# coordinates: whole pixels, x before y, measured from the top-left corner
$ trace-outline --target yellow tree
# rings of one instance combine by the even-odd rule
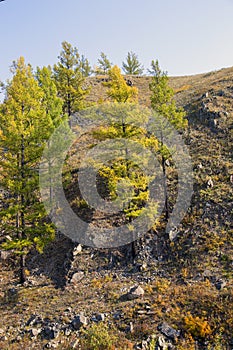
[[[121,103],[130,102],[137,102],[138,94],[138,89],[135,87],[128,86],[123,76],[119,67],[115,65],[109,71],[109,81],[103,84],[108,87],[107,95],[109,96],[112,101]]]
[[[1,106],[0,115],[0,166],[2,174],[0,181],[0,186],[5,192],[7,197],[0,212],[1,222],[1,231],[5,233],[6,240],[1,247],[11,250],[16,254],[20,256],[20,282],[22,283],[26,280],[25,267],[25,258],[30,249],[34,246],[41,252],[46,243],[53,239],[55,231],[52,225],[48,223],[45,209],[39,198],[39,180],[38,167],[45,143],[46,143],[54,127],[54,121],[58,122],[62,109],[62,105],[57,104],[53,112],[50,104],[50,113],[47,113],[45,99],[48,98],[43,90],[39,85],[33,74],[31,66],[25,64],[23,56],[14,65],[13,77],[6,87],[6,97],[4,102]]]

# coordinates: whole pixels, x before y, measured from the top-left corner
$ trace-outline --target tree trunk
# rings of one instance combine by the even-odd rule
[[[20,283],[23,284],[24,284],[25,280],[26,282],[25,266],[25,262],[26,258],[25,254],[24,254],[20,256]]]

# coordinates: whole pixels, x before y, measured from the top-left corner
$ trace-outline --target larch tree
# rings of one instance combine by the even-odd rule
[[[159,65],[158,60],[154,61],[154,59],[151,64],[151,70],[149,71],[153,76],[149,86],[151,93],[151,106],[154,111],[164,119],[162,120],[167,120],[176,130],[181,130],[187,127],[187,119],[185,118],[186,114],[182,108],[178,108],[174,99],[174,91],[169,85],[169,78],[166,72],[162,71]],[[164,143],[165,138],[166,134],[166,121],[163,125],[162,121],[158,127],[160,128],[159,132],[160,136],[160,148],[159,152],[161,156],[161,161],[163,170],[164,180],[165,202],[165,217],[168,221],[169,213],[168,199],[167,183],[167,179],[166,160],[170,157],[172,152],[168,149]]]
[[[107,95],[112,101],[117,102],[125,103],[126,102],[135,102],[137,101],[138,93],[138,89],[135,87],[128,86],[123,76],[119,67],[115,65],[110,69],[108,74],[109,76],[109,81],[103,84],[108,87],[107,94]]]
[[[80,70],[83,77],[88,77],[93,73],[92,68],[88,59],[83,55],[82,55],[80,59]]]
[[[142,127],[148,120],[150,113],[147,109],[141,107],[137,104],[138,88],[128,86],[121,72],[119,67],[115,66],[109,70],[109,81],[103,84],[108,87],[107,94],[113,102],[113,104],[107,104],[101,107],[102,114],[106,108],[106,119],[107,125],[99,128],[93,134],[96,140],[118,139],[134,141],[143,146],[147,147],[149,145],[155,152],[158,145],[157,140],[147,136],[147,130]],[[126,142],[125,146],[122,149],[122,157],[117,158],[111,163],[100,168],[99,174],[107,185],[108,189],[108,194],[111,200],[116,200],[117,196],[117,185],[120,180],[131,184],[133,193],[132,199],[125,207],[123,211],[123,215],[126,221],[129,225],[138,217],[144,213],[146,203],[149,199],[149,193],[148,189],[149,177],[139,168],[135,162],[128,158],[130,151]],[[137,249],[137,243],[133,240],[131,247],[132,257],[135,258]],[[151,211],[152,217],[157,211],[157,203],[154,202],[151,206]],[[135,159],[140,156],[137,154],[138,148],[135,146],[135,152],[131,153],[132,158]]]
[[[112,66],[112,64],[105,53],[103,52],[101,52],[100,57],[98,60],[98,62],[97,66],[95,70],[95,74],[98,75],[104,75],[108,74],[108,73]]]
[[[139,62],[138,57],[134,52],[131,51],[127,53],[126,61],[122,63],[122,68],[125,73],[125,74],[132,75],[142,75],[144,70],[144,69],[141,63]]]
[[[22,283],[26,280],[25,259],[30,249],[34,247],[41,252],[46,244],[54,238],[55,232],[54,226],[47,221],[47,214],[39,195],[39,176],[38,167],[44,146],[50,135],[53,124],[52,117],[47,113],[44,105],[45,95],[44,91],[38,84],[34,76],[30,65],[26,65],[23,56],[14,65],[13,77],[6,87],[6,97],[4,102],[1,106],[0,121],[0,165],[2,174],[0,186],[6,194],[6,199],[3,207],[0,212],[1,220],[1,231],[6,235],[6,241],[1,245],[5,249],[12,250],[20,256],[20,282]]]
[[[62,50],[57,58],[59,59],[58,63],[54,65],[53,70],[55,80],[59,97],[61,97],[63,101],[63,112],[67,113],[69,118],[72,114],[85,107],[85,99],[88,93],[89,93],[89,89],[82,88],[85,80],[82,74],[80,67],[80,56],[76,47],[71,47],[73,46],[69,43],[65,41],[62,44]]]

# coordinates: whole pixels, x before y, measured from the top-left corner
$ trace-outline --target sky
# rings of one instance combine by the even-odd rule
[[[1,25],[0,48],[0,80],[4,81],[11,77],[9,69],[13,61],[22,56],[34,67],[52,65],[57,62],[57,57],[61,49],[61,41],[67,41],[78,48],[79,53],[85,55],[90,61],[92,65],[96,64],[102,50],[107,55],[111,61],[121,67],[129,51],[134,51],[145,68],[149,68],[152,59],[158,59],[162,69],[172,76],[196,74],[233,66],[233,0],[107,0],[6,0],[0,3],[0,21]]]

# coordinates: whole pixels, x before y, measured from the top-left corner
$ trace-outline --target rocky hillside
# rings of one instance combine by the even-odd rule
[[[192,156],[194,179],[194,190],[191,206],[178,229],[175,241],[168,243],[164,238],[164,223],[162,219],[155,231],[150,231],[138,247],[136,258],[132,260],[130,256],[130,246],[112,250],[94,249],[73,244],[68,238],[58,235],[55,242],[48,247],[42,255],[32,252],[27,261],[28,282],[23,286],[17,285],[17,262],[5,252],[1,252],[0,305],[1,310],[0,349],[43,349],[47,348],[92,350],[105,349],[125,349],[163,350],[167,349],[208,350],[233,349],[232,331],[233,327],[233,127],[233,67],[218,71],[191,76],[170,78],[170,83],[176,92],[175,97],[178,105],[185,108],[190,126],[183,136]],[[151,77],[127,77],[139,90],[139,99],[141,104],[149,106],[150,102],[148,85]],[[89,98],[91,102],[106,100],[106,91],[102,84],[104,77],[92,77],[86,82],[93,87]],[[167,165],[169,184],[169,211],[173,209],[176,192],[176,172],[173,163]],[[79,195],[75,188],[76,178],[75,173],[67,189],[67,198],[72,200]]]

